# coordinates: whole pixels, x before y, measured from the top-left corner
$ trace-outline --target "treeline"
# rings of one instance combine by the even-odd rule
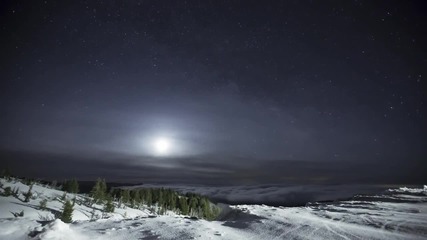
[[[157,214],[163,214],[168,210],[181,214],[212,220],[219,216],[220,210],[217,206],[211,203],[207,197],[192,193],[188,193],[184,195],[179,194],[178,192],[170,189],[158,188],[143,188],[141,189],[112,189],[112,194],[114,198],[119,204],[123,204],[135,208],[139,208],[142,204],[157,208]]]
[[[124,189],[113,188],[107,193],[107,185],[104,179],[98,179],[95,184],[90,194],[93,199],[93,203],[104,204],[104,210],[108,212],[113,212],[115,206],[119,208],[128,207],[138,209],[145,205],[151,208],[155,212],[160,215],[164,214],[169,210],[181,214],[211,220],[215,219],[220,214],[220,209],[215,205],[211,203],[207,197],[198,194],[190,193],[183,195],[174,190],[161,188]]]

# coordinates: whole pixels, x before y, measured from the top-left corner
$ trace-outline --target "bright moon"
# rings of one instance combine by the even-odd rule
[[[168,153],[170,148],[170,141],[169,143],[168,139],[162,138],[158,138],[160,139],[156,139],[154,143],[154,147],[157,154],[159,154],[163,155]]]

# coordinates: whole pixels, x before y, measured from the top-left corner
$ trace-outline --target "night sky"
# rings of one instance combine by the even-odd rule
[[[275,183],[295,184],[306,183],[322,184],[339,183],[427,183],[426,79],[427,75],[427,4],[422,1],[138,1],[1,1],[0,160],[14,173],[32,177],[93,179],[99,176],[118,181],[193,183],[198,184],[252,184]]]

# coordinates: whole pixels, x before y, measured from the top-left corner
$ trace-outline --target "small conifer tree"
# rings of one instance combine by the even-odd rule
[[[65,223],[71,223],[72,221],[73,206],[71,202],[68,200],[64,203],[62,212],[61,217],[60,219]]]
[[[95,203],[100,203],[104,200],[106,196],[107,186],[105,180],[100,180],[102,179],[98,178],[94,186],[91,191],[91,196],[93,199]]]

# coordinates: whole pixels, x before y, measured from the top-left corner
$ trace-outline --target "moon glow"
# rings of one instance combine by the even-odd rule
[[[169,153],[170,149],[170,141],[168,139],[164,138],[159,138],[154,141],[154,151],[159,155],[167,155]]]

